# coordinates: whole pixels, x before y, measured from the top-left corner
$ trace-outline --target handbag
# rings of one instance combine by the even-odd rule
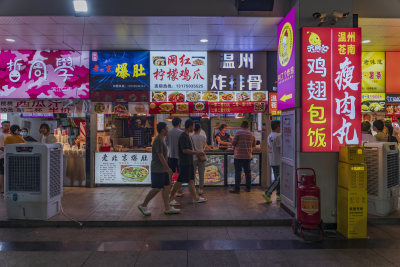
[[[202,162],[206,161],[206,156],[204,153],[200,155],[197,155],[198,162]]]

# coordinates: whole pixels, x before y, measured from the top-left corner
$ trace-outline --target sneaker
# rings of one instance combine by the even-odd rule
[[[138,208],[144,216],[150,216],[151,214],[152,213],[147,210],[147,207],[141,206],[139,204]]]
[[[263,195],[262,195],[265,199],[267,202],[268,203],[272,203],[272,201],[270,197],[265,194],[267,193],[263,193]]]
[[[281,201],[281,197],[279,196],[277,196],[276,199],[277,201]]]
[[[203,190],[201,189],[199,189],[198,192],[199,195],[203,195]]]
[[[184,195],[184,193],[182,192],[178,193],[180,192],[176,193],[176,197],[183,197]]]
[[[202,197],[198,197],[200,198],[196,201],[192,201],[195,203],[202,203],[207,202],[207,199]]]
[[[231,193],[234,194],[240,194],[240,191],[237,191],[233,189],[228,191]]]
[[[169,207],[171,208],[169,210],[165,210],[164,213],[165,215],[169,215],[178,214],[180,213],[180,209],[177,209],[173,207]]]
[[[175,200],[172,200],[170,203],[171,206],[180,206],[181,204]]]

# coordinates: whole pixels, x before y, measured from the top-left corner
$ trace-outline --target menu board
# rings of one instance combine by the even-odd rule
[[[211,186],[221,186],[225,185],[224,172],[224,155],[207,155],[207,160],[205,170],[204,185]],[[196,174],[196,184],[198,184],[198,174]]]
[[[85,99],[89,98],[89,51],[83,51],[79,52],[75,51],[49,50],[38,51],[32,50],[9,51],[0,51],[0,98],[16,98],[20,99],[25,98],[30,98],[34,99],[39,98],[80,98]]]
[[[366,112],[384,112],[385,110],[385,93],[362,93],[361,98],[362,99],[361,104],[361,109],[363,113]]]
[[[150,86],[149,63],[149,51],[92,51],[90,58],[90,87],[92,91],[148,91]]]
[[[150,87],[151,91],[198,91],[207,90],[207,52],[194,52],[162,51],[150,51]]]
[[[152,153],[113,153],[95,153],[95,184],[151,184],[151,167]]]
[[[255,154],[250,164],[251,172],[251,178],[252,184],[256,184],[256,185],[260,184],[260,155]],[[234,156],[232,155],[228,155],[227,158],[228,165],[227,178],[228,176],[227,181],[228,185],[236,184],[235,183],[235,173],[234,160]],[[246,184],[246,180],[244,172],[242,172],[241,177],[241,184]]]
[[[266,81],[267,83],[266,74],[266,64],[267,66],[266,52],[209,52],[209,58],[208,71],[209,75],[208,88],[211,91],[266,91]]]
[[[151,102],[149,106],[149,114],[176,114],[199,113],[208,113],[209,109],[209,103],[204,101],[197,101],[195,102],[185,102],[181,103],[171,102]]]

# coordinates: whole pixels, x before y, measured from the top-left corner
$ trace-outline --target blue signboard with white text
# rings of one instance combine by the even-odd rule
[[[149,51],[92,51],[90,57],[90,91],[149,91],[150,85]]]

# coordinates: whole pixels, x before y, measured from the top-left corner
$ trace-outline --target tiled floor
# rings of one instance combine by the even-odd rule
[[[255,220],[288,219],[292,218],[285,211],[280,208],[279,204],[275,201],[271,204],[267,204],[262,196],[263,191],[258,187],[254,187],[251,193],[243,192],[238,195],[229,193],[227,188],[206,188],[205,195],[209,202],[193,205],[189,194],[185,188],[185,197],[176,199],[181,203],[182,214],[178,215],[167,216],[163,214],[164,210],[160,193],[149,203],[149,209],[152,213],[152,216],[144,218],[137,208],[138,204],[142,202],[150,189],[147,187],[100,187],[98,188],[64,188],[64,195],[62,201],[64,212],[75,219],[81,221],[122,221],[165,220]],[[0,220],[7,220],[4,200],[0,200]],[[60,214],[50,219],[52,221],[67,221],[71,219],[61,214]]]

